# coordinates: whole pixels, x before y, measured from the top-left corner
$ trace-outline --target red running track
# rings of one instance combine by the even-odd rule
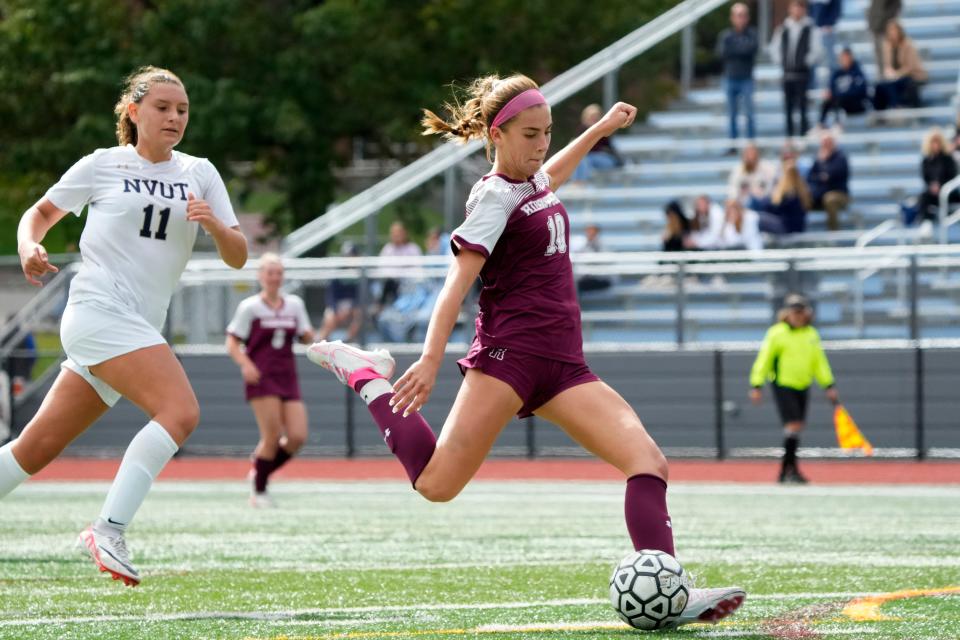
[[[960,462],[943,461],[859,460],[837,461],[802,461],[803,472],[816,484],[960,484]],[[477,475],[480,480],[622,480],[621,474],[609,465],[593,459],[542,459],[538,460],[492,459],[484,463]],[[388,480],[407,481],[401,465],[392,458],[351,459],[296,458],[276,474],[277,479],[342,481],[349,480]],[[778,460],[741,460],[720,462],[711,460],[671,460],[670,465],[670,481],[711,482],[770,483],[775,480],[779,467]],[[172,460],[160,475],[160,480],[242,480],[251,466],[248,459],[185,457]],[[33,477],[34,481],[95,480],[112,480],[119,463],[119,459],[60,458]]]

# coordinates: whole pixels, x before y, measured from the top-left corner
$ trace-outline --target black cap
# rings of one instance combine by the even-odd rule
[[[789,308],[804,309],[810,309],[810,304],[806,297],[800,294],[788,294],[784,300],[784,306]]]

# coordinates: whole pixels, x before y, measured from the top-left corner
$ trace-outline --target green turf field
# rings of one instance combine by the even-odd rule
[[[18,489],[0,505],[0,638],[88,639],[93,638],[514,638],[625,638],[640,633],[621,626],[606,599],[608,577],[615,562],[630,550],[622,516],[621,484],[477,482],[451,504],[429,504],[400,483],[276,483],[277,510],[256,512],[247,507],[244,483],[165,483],[157,484],[127,536],[144,583],[132,590],[99,574],[73,546],[76,535],[99,510],[107,486],[102,483],[32,483]],[[960,487],[786,487],[755,485],[671,485],[671,508],[680,559],[704,586],[742,585],[750,594],[739,614],[717,626],[692,625],[657,638],[860,638],[879,639],[960,638],[960,589],[949,595],[918,595],[885,601],[886,594],[908,590],[943,590],[960,585]],[[859,622],[843,612],[850,600],[877,595]]]

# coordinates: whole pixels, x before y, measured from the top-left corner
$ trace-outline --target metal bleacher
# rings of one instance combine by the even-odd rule
[[[590,222],[616,232],[605,236],[606,245],[615,250],[651,250],[659,247],[665,201],[675,198],[690,198],[702,192],[717,200],[725,197],[727,176],[738,159],[725,155],[732,143],[726,136],[727,125],[726,106],[719,78],[715,78],[706,86],[694,89],[674,103],[669,110],[650,114],[645,131],[616,137],[617,147],[628,160],[626,167],[603,175],[588,186],[564,188],[562,195],[572,217],[573,231],[579,231]],[[897,202],[920,191],[920,143],[926,129],[933,125],[951,125],[957,112],[951,103],[956,95],[960,56],[960,4],[939,0],[906,2],[902,22],[922,54],[931,78],[922,90],[923,107],[848,118],[840,143],[850,158],[852,204],[847,226],[870,228],[897,215]],[[755,95],[757,142],[765,156],[773,159],[783,144],[784,122],[779,68],[763,61],[756,69],[757,89]],[[837,28],[840,43],[851,45],[870,79],[876,79],[873,42],[864,22],[865,0],[845,3],[845,15]],[[816,122],[821,89],[810,90],[810,121]],[[823,231],[823,216],[813,212],[807,224],[812,231]],[[805,141],[805,155],[815,154],[816,140]],[[840,235],[836,244],[853,244],[850,234]],[[833,244],[821,234],[822,244]]]
[[[904,320],[910,303],[906,262],[894,267],[840,270],[809,270],[789,281],[773,273],[707,273],[703,263],[697,275],[618,274],[611,288],[582,295],[586,339],[603,341],[712,340],[755,339],[770,322],[778,297],[791,288],[803,288],[817,302],[818,324],[828,339],[908,337],[911,331]],[[960,3],[943,0],[916,0],[905,3],[902,23],[922,54],[931,78],[922,89],[923,107],[848,117],[839,142],[850,159],[852,205],[841,220],[846,229],[829,233],[822,213],[810,212],[807,232],[777,243],[781,247],[849,247],[852,255],[858,245],[917,245],[934,241],[930,230],[902,229],[896,224],[900,201],[921,191],[920,148],[923,136],[929,127],[953,125],[960,58]],[[668,110],[651,114],[644,128],[614,138],[627,163],[623,168],[599,175],[590,184],[566,186],[560,193],[571,215],[571,233],[581,233],[587,224],[599,224],[606,250],[627,252],[660,250],[664,203],[672,199],[689,200],[702,193],[719,202],[725,198],[727,178],[738,158],[730,155],[725,100],[719,77],[677,99]],[[960,336],[960,282],[947,267],[917,272],[917,333],[931,337]],[[765,157],[775,161],[783,144],[784,121],[779,71],[763,57],[755,72],[757,143]],[[845,14],[837,29],[839,46],[850,44],[871,82],[877,77],[873,42],[865,23],[866,0],[845,2]],[[817,122],[821,89],[810,91],[810,122]],[[802,142],[801,158],[815,155],[817,142],[812,137]],[[960,229],[948,228],[950,242],[960,240]],[[678,305],[682,305],[685,329],[677,327]],[[687,284],[681,293],[676,288],[681,279]]]

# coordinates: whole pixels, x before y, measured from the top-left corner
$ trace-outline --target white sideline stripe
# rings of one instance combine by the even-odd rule
[[[417,605],[404,605],[368,607],[322,608],[295,609],[265,612],[224,611],[218,612],[187,612],[164,614],[150,614],[142,616],[125,615],[121,616],[89,616],[70,618],[40,618],[32,620],[0,620],[0,626],[17,626],[92,622],[163,621],[210,619],[280,620],[307,615],[320,615],[355,614],[383,612],[402,612],[428,610],[469,610],[512,609],[592,605],[608,601],[601,599],[568,599],[537,602],[522,602],[447,604],[426,603]],[[323,620],[316,623],[323,624]]]
[[[908,497],[925,498],[960,497],[960,485],[948,484],[939,485],[925,484],[810,485],[785,487],[773,484],[757,484],[677,481],[670,483],[669,492],[673,495],[801,496],[873,497]],[[466,488],[460,500],[477,496],[533,495],[556,494],[558,500],[585,499],[592,501],[606,497],[611,500],[622,501],[622,482],[567,480],[533,481],[476,480]],[[335,498],[348,494],[372,494],[384,497],[392,495],[414,495],[407,482],[358,481],[344,483],[323,481],[280,481],[274,483],[277,494],[331,496]],[[246,498],[249,488],[247,481],[196,482],[171,481],[154,483],[151,494],[184,495],[220,493],[227,497],[238,495]],[[61,495],[99,492],[110,486],[110,481],[81,481],[61,482],[45,481],[22,485],[13,496],[33,493]]]
[[[447,610],[451,611],[468,610],[512,609],[597,605],[610,603],[606,598],[582,598],[550,600],[538,602],[514,602],[447,604],[429,603],[414,605],[393,605],[362,607],[293,609],[274,611],[206,611],[135,615],[56,617],[0,620],[0,627],[32,626],[110,622],[123,622],[140,621],[153,622],[222,619],[233,619],[271,621],[281,621],[307,615],[321,616],[326,615]],[[748,594],[749,601],[804,599],[814,600],[847,599],[883,595],[879,593],[847,592],[827,593],[798,593]],[[318,626],[343,624],[344,620],[310,621]]]

